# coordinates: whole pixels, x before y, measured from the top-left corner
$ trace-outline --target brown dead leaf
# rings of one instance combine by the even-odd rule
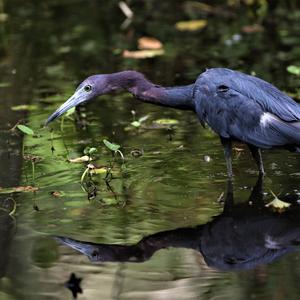
[[[85,155],[84,156],[72,159],[67,160],[72,163],[78,163],[87,162],[91,160],[89,156]]]
[[[34,192],[38,191],[38,188],[36,187],[30,186],[32,185],[28,185],[26,186],[20,186],[4,188],[0,187],[0,193],[7,193],[24,192]]]
[[[142,59],[151,58],[156,56],[160,56],[164,54],[164,50],[162,49],[159,49],[155,50],[142,50],[134,51],[124,50],[123,53],[123,57],[125,58]]]
[[[265,29],[264,28],[262,25],[258,24],[254,24],[250,25],[247,25],[243,27],[242,28],[242,32],[250,34],[253,33],[261,32]]]
[[[138,39],[138,49],[143,50],[148,49],[153,50],[157,50],[162,48],[163,46],[161,42],[157,39],[152,37],[142,37]]]
[[[41,161],[42,159],[42,158],[36,155],[27,154],[29,155],[25,155],[23,156],[24,160],[28,161],[37,162]]]
[[[61,192],[57,191],[51,191],[50,194],[54,197],[62,197],[63,196]]]
[[[38,188],[37,187],[29,186],[20,186],[12,188],[15,192],[34,192],[38,191]]]

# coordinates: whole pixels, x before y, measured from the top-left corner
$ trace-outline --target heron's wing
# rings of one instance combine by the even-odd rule
[[[289,122],[300,121],[300,105],[298,104],[291,98],[279,90],[271,84],[261,79],[248,75],[238,72],[233,71],[235,76],[230,76],[230,88],[243,95],[260,105],[263,111],[271,113],[283,120]]]
[[[295,145],[300,145],[300,120],[287,122],[282,119],[273,113],[264,111],[262,107],[256,102],[251,101],[249,97],[242,95],[237,97],[237,92],[233,91],[233,99],[227,98],[227,110],[225,118],[227,121],[226,132],[228,136],[233,137],[244,142],[263,148],[269,148],[278,146]]]
[[[297,146],[300,145],[300,121],[296,122],[286,122],[280,119],[276,116],[270,113],[265,113],[260,117],[261,121],[255,125],[249,123],[249,119],[247,116],[243,119],[240,118],[231,124],[228,128],[229,136],[234,137],[239,140],[256,146],[262,148],[268,148],[293,145],[297,148],[293,149],[298,151]]]

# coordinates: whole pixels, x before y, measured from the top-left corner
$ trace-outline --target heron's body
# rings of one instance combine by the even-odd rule
[[[288,96],[284,94],[272,85],[258,78],[227,69],[218,68],[209,70],[199,76],[195,84],[194,93],[194,99],[196,106],[196,111],[201,121],[206,123],[217,133],[223,138],[234,139],[241,141],[247,144],[266,149],[274,147],[289,147],[290,149],[297,150],[297,146],[300,145],[300,106]]]
[[[78,87],[74,95],[53,114],[48,118],[47,123],[51,121],[72,107],[89,100],[99,95],[105,94],[115,90],[125,89],[142,101],[158,105],[194,111],[197,115],[202,125],[208,124],[220,137],[225,150],[225,156],[227,164],[228,175],[232,177],[231,156],[231,141],[237,140],[248,145],[261,173],[264,173],[260,149],[268,149],[276,147],[282,147],[294,151],[300,152],[300,106],[292,99],[272,85],[258,78],[225,68],[215,68],[207,70],[199,76],[194,84],[180,87],[164,87],[156,85],[149,81],[140,73],[133,71],[124,71],[119,73],[95,75],[88,78]]]

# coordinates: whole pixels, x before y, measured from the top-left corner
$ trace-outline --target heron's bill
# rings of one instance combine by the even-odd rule
[[[45,123],[45,127],[46,126],[51,122],[62,115],[63,114],[70,109],[76,106],[85,101],[85,95],[84,95],[81,90],[80,90],[76,92],[64,103],[52,114],[49,116]]]

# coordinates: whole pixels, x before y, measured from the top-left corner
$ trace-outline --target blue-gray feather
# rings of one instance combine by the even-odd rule
[[[194,92],[194,98],[197,114],[201,121],[206,123],[217,133],[222,137],[235,139],[262,148],[282,147],[294,145],[295,147],[290,147],[291,150],[298,150],[297,146],[300,145],[300,106],[292,99],[280,91],[275,87],[261,79],[235,71],[223,68],[210,69],[200,75],[196,82]],[[272,117],[263,125],[261,119],[265,113],[270,113]]]

